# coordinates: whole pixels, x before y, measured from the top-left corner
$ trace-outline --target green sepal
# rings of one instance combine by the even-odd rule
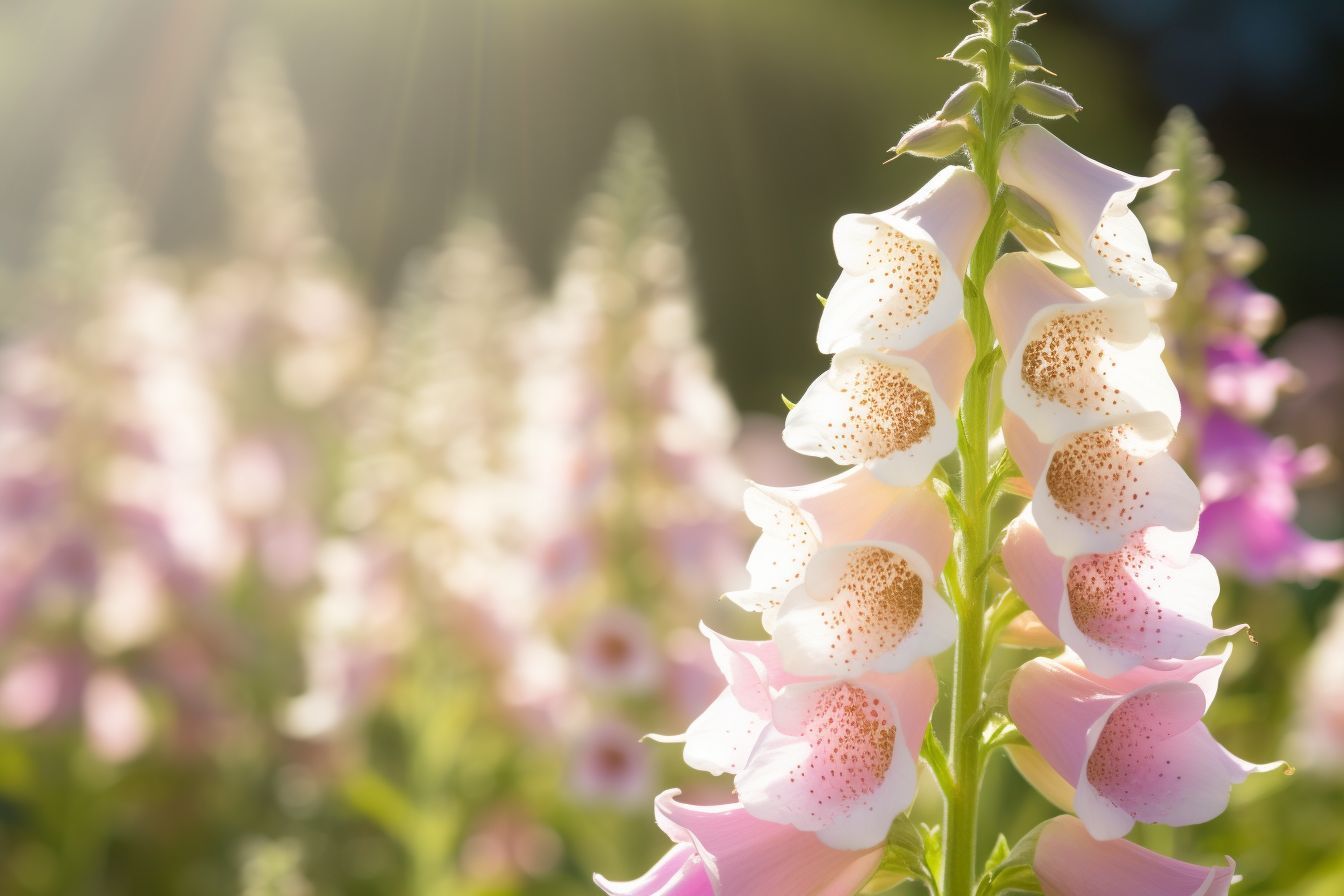
[[[1006,47],[1014,69],[1026,71],[1043,71],[1054,76],[1055,73],[1045,67],[1039,53],[1030,45],[1018,39],[1014,39],[1009,41]]]
[[[926,859],[925,843],[919,831],[906,815],[900,815],[894,821],[888,831],[885,850],[875,874],[859,892],[863,894],[880,894],[892,889],[904,881],[916,878],[932,884],[933,877]]]
[[[796,403],[787,398],[782,392],[779,397],[783,403],[788,410],[791,411],[796,407]]]
[[[824,307],[827,306],[828,298],[818,293],[816,297],[820,304]]]
[[[962,85],[949,96],[935,117],[945,121],[960,118],[972,112],[985,96],[985,88],[982,82],[973,81]]]
[[[994,46],[992,42],[984,33],[976,33],[965,38],[950,52],[939,58],[945,61],[952,61],[974,67],[980,67]]]
[[[1056,119],[1066,117],[1074,118],[1082,108],[1070,93],[1056,86],[1034,81],[1023,81],[1014,89],[1014,102],[1027,112],[1038,117],[1049,119]]]

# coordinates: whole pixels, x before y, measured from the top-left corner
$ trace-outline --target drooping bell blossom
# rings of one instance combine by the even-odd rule
[[[1059,816],[1045,823],[1036,842],[1033,867],[1045,896],[1216,896],[1227,896],[1230,885],[1237,880],[1234,861],[1228,856],[1226,865],[1210,867],[1192,864],[1161,855],[1124,840],[1095,840],[1079,820],[1071,816]]]
[[[974,346],[968,326],[959,320],[901,355],[851,348],[834,356],[830,369],[812,384],[787,417],[782,439],[790,448],[802,454],[828,458],[840,465],[865,465],[887,484],[910,487],[924,481],[936,462],[956,448],[956,421],[952,410],[958,406],[966,375],[974,358]]]
[[[767,632],[773,630],[778,608],[788,594],[802,584],[807,565],[821,548],[861,540],[900,541],[931,561],[949,554],[952,541],[951,523],[942,501],[927,488],[899,488],[886,484],[863,466],[815,483],[790,488],[750,484],[743,498],[748,519],[763,530],[748,558],[749,587],[724,595],[745,609],[760,612]],[[923,520],[923,526],[909,526],[908,520]],[[941,573],[941,565],[932,565],[935,573]]]
[[[689,766],[717,774],[733,773],[740,801],[758,818],[816,832],[825,844],[844,849],[866,848],[880,842],[893,819],[913,801],[919,750],[936,698],[937,682],[930,664],[921,660],[898,674],[867,673],[844,679],[795,676],[783,668],[775,641],[736,641],[702,628],[714,651],[715,660],[728,683],[723,692],[681,736],[650,736],[664,742],[685,742],[684,759]]]
[[[1154,260],[1144,228],[1129,207],[1139,190],[1167,179],[1170,170],[1151,177],[1134,177],[1084,156],[1039,125],[1029,124],[1012,129],[1004,140],[999,170],[1003,182],[1026,193],[1049,212],[1058,230],[1057,246],[1079,263],[1098,289],[1112,297],[1167,299],[1173,295],[1176,286],[1164,268]]]
[[[1039,441],[1020,417],[1005,411],[1003,426],[1005,442],[1028,482],[1034,483],[1032,504],[1035,520],[1052,552],[1067,558],[1086,553],[1108,553],[1119,550],[1133,532],[1157,525],[1176,531],[1192,530],[1197,523],[1200,507],[1199,491],[1184,470],[1166,451],[1174,434],[1170,420],[1161,413],[1149,412],[1128,417],[1113,424],[1063,437],[1051,446]]]
[[[1006,358],[1003,391],[1005,407],[1025,421],[1040,441],[1050,444],[1067,435],[1112,424],[1132,415],[1150,412],[1162,414],[1174,429],[1180,421],[1180,398],[1160,356],[1165,343],[1140,300],[1109,298],[1095,290],[1079,291],[1067,285],[1034,256],[1020,252],[1001,256],[984,283],[986,302]]]
[[[915,796],[919,751],[936,700],[937,680],[927,659],[894,676],[871,672],[852,680],[812,680],[787,684],[771,695],[769,722],[735,782],[739,799],[751,814],[762,819],[814,832],[824,844],[839,849],[864,849],[882,844],[895,817],[909,807]]]
[[[1195,531],[1176,532],[1156,526],[1130,533],[1120,550],[1062,558],[1051,552],[1028,507],[1005,532],[1002,550],[1003,562],[1014,588],[1050,631],[1062,639],[1095,674],[1106,676],[1121,674],[1138,665],[1160,665],[1162,661],[1200,657],[1211,641],[1234,633],[1244,626],[1222,629],[1212,625],[1212,608],[1220,592],[1216,569],[1206,558],[1190,552],[1196,537]]]
[[[976,240],[988,217],[989,200],[981,180],[968,169],[951,165],[943,169],[909,199],[882,213],[845,215],[836,223],[833,236],[836,258],[844,270],[829,294],[819,325],[817,344],[822,353],[832,354],[851,348],[908,351],[957,322],[963,306],[962,282]]]
[[[1086,669],[1071,653],[1060,659],[1037,658],[1022,666],[1014,677],[1009,696],[1009,714],[1027,740],[1065,781],[1074,786],[1073,809],[1095,839],[1123,838],[1136,822],[1188,825],[1210,820],[1226,809],[1231,786],[1253,774],[1279,768],[1283,763],[1252,764],[1233,755],[1215,740],[1201,720],[1216,693],[1217,683],[1231,647],[1221,655],[1175,662],[1162,669],[1139,667],[1106,679]]]
[[[789,593],[779,608],[772,633],[783,665],[791,674],[848,677],[870,671],[896,674],[919,659],[939,654],[956,640],[957,616],[937,591],[937,583],[950,552],[944,544],[932,544],[922,531],[941,518],[932,505],[942,502],[926,491],[921,514],[889,514],[883,539],[842,543],[821,548],[808,563],[802,583]],[[938,551],[924,556],[913,545],[922,545]]]
[[[675,845],[642,877],[628,882],[613,882],[594,874],[595,883],[609,896],[775,896],[784,892],[801,896],[850,896],[863,886],[879,865],[883,850],[881,846],[859,850],[836,849],[823,844],[814,834],[756,818],[740,804],[694,806],[677,801],[678,790],[668,790],[655,799],[655,820]]]
[[[1254,340],[1239,334],[1227,334],[1211,341],[1205,348],[1205,389],[1209,400],[1238,417],[1247,420],[1261,420],[1273,410],[1281,393],[1299,380],[1299,373],[1285,360],[1266,357]]]

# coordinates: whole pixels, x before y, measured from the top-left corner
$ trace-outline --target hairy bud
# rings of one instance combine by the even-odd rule
[[[1025,81],[1017,85],[1014,94],[1014,102],[1026,111],[1039,117],[1050,119],[1075,116],[1082,108],[1070,93],[1060,88],[1035,81]]]

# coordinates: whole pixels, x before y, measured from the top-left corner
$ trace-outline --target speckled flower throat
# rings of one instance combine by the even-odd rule
[[[1064,896],[1226,896],[1234,865],[1195,866],[1122,841],[1136,822],[1186,826],[1208,820],[1225,808],[1232,785],[1279,764],[1252,764],[1223,749],[1202,721],[1230,652],[1208,653],[1210,644],[1241,630],[1213,626],[1218,576],[1194,547],[1201,495],[1168,450],[1180,425],[1181,401],[1162,360],[1163,340],[1148,312],[1176,291],[1130,207],[1139,191],[1169,176],[1135,177],[1081,155],[1032,119],[1073,118],[1080,108],[1018,34],[1039,16],[999,0],[973,3],[976,29],[944,57],[974,73],[933,118],[912,127],[890,152],[951,161],[914,194],[884,211],[843,215],[832,234],[840,275],[823,302],[816,343],[830,363],[789,411],[782,438],[789,447],[846,469],[804,486],[749,485],[744,505],[761,533],[748,564],[750,584],[726,597],[759,618],[764,640],[735,640],[704,628],[726,686],[685,733],[652,737],[681,744],[690,767],[733,776],[736,803],[700,808],[661,794],[654,813],[676,845],[646,876],[626,884],[596,879],[607,893],[646,896],[882,893],[912,879],[937,896],[985,896],[1012,891]],[[978,843],[980,789],[987,764],[1002,753],[1029,781],[1073,812],[1044,821],[1016,845]],[[911,817],[923,765],[942,803],[942,819]],[[1115,873],[1074,874],[1073,853]],[[1012,669],[1000,686],[990,687],[990,662]],[[945,724],[931,725],[941,689]]]

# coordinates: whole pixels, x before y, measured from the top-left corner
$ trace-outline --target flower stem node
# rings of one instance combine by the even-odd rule
[[[976,81],[965,83],[950,95],[935,117],[943,122],[961,118],[971,113],[985,96],[985,89],[983,83]]]
[[[1074,118],[1082,108],[1070,93],[1058,87],[1034,81],[1025,81],[1018,84],[1014,93],[1014,102],[1020,107],[1033,115],[1048,119],[1056,119],[1066,117]]]
[[[920,157],[940,159],[945,158],[960,150],[972,137],[964,121],[943,121],[936,118],[932,118],[919,123],[908,130],[895,145],[887,151],[893,153],[892,159],[908,153]]]
[[[1009,40],[1006,47],[1014,69],[1025,71],[1042,71],[1052,75],[1056,74],[1044,66],[1042,59],[1034,47],[1020,40]]]

